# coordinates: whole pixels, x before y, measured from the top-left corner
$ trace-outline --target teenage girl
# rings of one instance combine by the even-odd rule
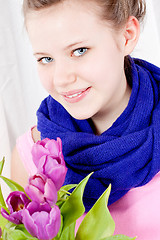
[[[86,187],[84,198],[86,212],[90,209],[97,199],[111,182],[112,189],[109,201],[109,208],[116,224],[116,233],[128,235],[132,237],[137,236],[141,240],[160,239],[160,233],[159,223],[160,219],[160,115],[160,69],[145,61],[129,57],[138,42],[140,31],[140,25],[145,15],[145,2],[141,0],[47,0],[24,0],[24,14],[26,28],[33,48],[33,52],[38,64],[38,73],[43,86],[48,91],[49,95],[41,104],[37,112],[37,127],[33,127],[29,132],[19,138],[13,155],[12,168],[12,175],[14,180],[25,178],[24,169],[30,174],[34,174],[36,170],[30,154],[33,143],[40,139],[46,138],[55,139],[59,136],[62,140],[64,156],[68,170],[65,184],[70,183],[77,183],[89,173],[95,171]]]

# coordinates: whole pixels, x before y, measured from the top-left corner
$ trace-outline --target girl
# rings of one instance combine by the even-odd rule
[[[135,47],[140,33],[140,26],[145,14],[145,2],[141,0],[78,0],[48,0],[44,1],[38,0],[24,0],[24,12],[26,28],[33,48],[33,52],[37,60],[39,76],[44,88],[48,91],[49,95],[41,104],[37,112],[38,122],[38,132],[36,126],[28,133],[18,139],[17,144],[18,154],[15,150],[13,161],[13,178],[17,180],[16,162],[19,159],[15,155],[19,154],[23,162],[29,173],[33,174],[37,170],[28,154],[34,142],[41,138],[62,138],[63,151],[68,170],[65,183],[77,183],[89,173],[95,171],[86,188],[84,199],[85,206],[87,212],[111,182],[112,190],[109,201],[109,208],[116,224],[116,233],[137,236],[141,240],[153,239],[158,240],[160,236],[159,222],[160,218],[160,172],[160,119],[160,104],[159,100],[160,82],[160,69],[150,63],[137,59],[132,59],[130,55]]]

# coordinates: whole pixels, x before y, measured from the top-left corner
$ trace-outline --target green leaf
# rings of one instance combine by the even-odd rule
[[[75,222],[80,216],[82,216],[85,210],[82,199],[83,195],[84,189],[89,178],[93,173],[91,173],[79,183],[72,193],[64,203],[61,208],[61,213],[63,217],[63,230],[71,224]]]
[[[5,157],[3,157],[2,161],[0,163],[0,176],[2,174],[3,166],[4,168]]]
[[[37,240],[37,238],[35,238],[29,234],[27,230],[25,228],[23,224],[19,225],[16,225],[12,223],[9,223],[5,228],[3,233],[2,236],[3,240],[26,240],[28,239],[33,240]]]
[[[67,194],[68,196],[68,193],[67,192],[72,189],[76,187],[78,185],[76,184],[68,184],[70,185],[66,185],[60,188],[60,190],[58,192],[58,200],[59,200]]]
[[[137,237],[131,238],[130,237],[123,235],[115,235],[113,236],[101,239],[102,240],[135,240],[136,238]]]
[[[15,231],[21,231],[22,232],[24,237],[26,237],[26,239],[34,239],[34,240],[38,238],[33,237],[26,229],[23,224],[19,224],[21,225],[17,225],[15,229],[17,230]]]
[[[4,182],[9,186],[12,191],[20,191],[25,192],[23,187],[21,186],[17,183],[12,180],[2,176],[0,176],[1,180],[2,178]]]
[[[30,238],[30,236],[26,236],[26,234],[20,230],[16,230],[16,229],[13,231],[7,230],[7,235],[4,236],[8,237],[3,239],[6,240],[4,239],[9,240],[29,240],[27,239],[33,240],[38,239],[31,236]]]
[[[2,206],[3,208],[7,209],[6,206],[3,196],[1,188],[1,184],[0,187],[0,210]]]
[[[115,224],[111,216],[107,206],[108,202],[109,195],[111,190],[111,184],[107,189],[101,196],[94,205],[91,210],[87,213],[80,226],[77,232],[76,236],[76,240],[88,240],[92,239],[93,240],[97,240],[105,238],[113,235],[115,227]]]
[[[56,204],[60,209],[64,203],[71,194],[72,193],[68,192],[70,190],[76,187],[78,185],[76,184],[69,184],[71,185],[66,185],[62,187],[61,188],[58,192],[58,199]]]
[[[66,228],[65,229],[62,233],[62,234],[58,240],[75,240],[75,226],[76,222],[73,223],[69,226]]]
[[[67,196],[71,194],[68,192],[68,191],[76,187],[78,185],[76,184],[68,184],[70,185],[66,185],[60,188],[60,190],[58,192],[58,201],[60,201],[63,197],[65,199],[67,197],[69,197]]]
[[[9,240],[7,239],[11,240],[8,238],[9,232],[10,232],[14,230],[16,226],[16,225],[10,222],[8,222],[5,227],[2,233],[2,239],[5,240]]]
[[[6,220],[0,213],[0,226],[2,230],[2,232],[8,222],[8,220]]]

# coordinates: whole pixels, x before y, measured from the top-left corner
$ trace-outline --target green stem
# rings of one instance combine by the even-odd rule
[[[63,189],[60,190],[60,191],[66,194],[71,195],[71,193]]]

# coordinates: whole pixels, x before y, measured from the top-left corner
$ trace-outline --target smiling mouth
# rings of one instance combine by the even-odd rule
[[[73,98],[78,96],[84,91],[81,91],[81,92],[73,94],[74,95],[68,95],[67,97],[67,95],[64,97]]]
[[[77,102],[84,98],[90,90],[92,88],[90,87],[87,88],[78,90],[72,91],[65,93],[62,94],[62,95],[66,101],[72,103]]]

